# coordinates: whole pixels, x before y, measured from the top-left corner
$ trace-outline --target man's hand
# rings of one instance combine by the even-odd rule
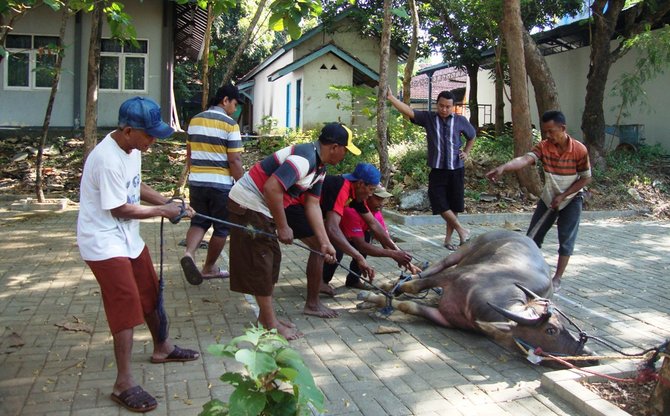
[[[387,86],[387,99],[389,99],[389,100],[394,97],[391,89],[390,86]]]
[[[365,258],[362,257],[356,261],[359,267],[361,275],[368,278],[371,282],[374,279],[375,273],[374,269],[369,265],[365,259]]]
[[[461,150],[459,154],[459,158],[462,160],[466,160],[469,156],[469,152],[464,150]]]
[[[497,182],[499,178],[503,175],[504,171],[502,167],[503,166],[499,166],[494,169],[486,173],[486,177],[492,182]]]
[[[550,208],[554,209],[558,209],[561,203],[564,201],[565,197],[563,194],[558,194],[560,195],[555,196],[552,201],[550,207]]]
[[[324,261],[329,264],[334,264],[336,261],[336,253],[335,249],[333,245],[329,243],[325,244],[321,244],[321,252],[324,256]]]
[[[287,245],[292,244],[293,240],[293,231],[289,226],[285,226],[283,227],[279,227],[277,228],[277,232],[278,238],[280,242]]]
[[[400,250],[394,250],[391,254],[391,256],[397,263],[400,267],[407,267],[411,264],[412,256],[408,253],[404,251]]]

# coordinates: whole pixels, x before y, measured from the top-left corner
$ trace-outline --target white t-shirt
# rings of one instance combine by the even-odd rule
[[[138,258],[145,245],[139,233],[139,220],[115,218],[110,211],[125,204],[140,204],[141,162],[141,152],[135,149],[129,154],[119,147],[109,133],[93,150],[88,157],[84,167],[80,188],[80,208],[77,226],[77,240],[82,258],[88,261],[98,261],[118,257]]]

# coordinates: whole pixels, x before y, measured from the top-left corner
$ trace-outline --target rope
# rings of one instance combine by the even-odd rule
[[[243,226],[239,224],[223,220],[213,217],[198,213],[193,216],[199,216],[202,218],[246,231],[255,235],[261,235],[269,238],[278,239],[278,235],[259,230],[251,226]],[[357,273],[356,273],[336,260],[335,259],[335,264],[355,276],[363,280],[375,289],[383,293],[389,299],[392,295],[374,284],[372,280]],[[325,258],[325,255],[319,251],[311,248],[294,240],[290,243]]]

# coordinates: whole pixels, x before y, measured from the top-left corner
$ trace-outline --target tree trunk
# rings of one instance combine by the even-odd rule
[[[650,400],[650,407],[659,415],[666,415],[670,414],[670,346],[666,346],[664,353],[666,354],[663,360],[661,368],[658,375],[659,379]]]
[[[208,107],[209,81],[209,52],[211,37],[211,30],[214,17],[213,14],[213,8],[211,3],[208,4],[208,15],[205,33],[203,50],[202,65],[202,85],[201,108],[204,112]]]
[[[581,128],[584,135],[584,140],[589,150],[589,154],[593,165],[603,167],[605,164],[604,159],[605,125],[603,104],[608,74],[612,63],[610,41],[614,32],[619,15],[624,5],[624,0],[609,1],[605,0],[597,0],[591,5],[594,24],[594,32],[592,36],[589,71],[588,70],[584,112],[582,116]],[[607,5],[607,13],[603,12]]]
[[[418,33],[419,19],[415,0],[409,0],[410,12],[412,20],[412,32],[410,48],[404,72],[403,85],[403,102],[408,105],[410,105],[411,97],[411,79],[414,72],[414,66],[416,58],[418,45]]]
[[[55,64],[53,69],[54,73],[51,89],[42,129],[42,136],[39,143],[36,161],[36,182],[35,186],[37,199],[41,204],[45,199],[43,189],[43,177],[42,172],[44,148],[46,143],[52,110],[56,95],[61,72],[64,49],[63,47],[66,27],[69,16],[68,8],[64,6],[62,11],[60,31],[59,32],[59,44],[57,47]]]
[[[507,47],[511,84],[512,118],[513,123],[514,147],[515,156],[520,156],[528,152],[531,148],[531,127],[526,78],[522,29],[523,25],[521,18],[519,0],[505,0],[503,8],[503,16],[501,28]],[[536,169],[528,167],[517,172],[520,185],[535,195],[539,195],[541,191],[539,178]]]
[[[230,81],[234,72],[236,64],[242,56],[245,49],[248,44],[265,8],[267,0],[260,0],[255,13],[250,24],[245,33],[232,59],[229,63],[221,84],[222,86],[228,84]]]
[[[99,78],[100,54],[100,48],[102,32],[102,23],[104,3],[96,3],[91,18],[91,32],[89,46],[87,72],[87,89],[84,136],[84,153],[83,162],[85,163],[86,159],[97,143],[97,110]]]
[[[504,90],[505,86],[504,79],[504,73],[502,59],[502,47],[503,41],[501,37],[495,50],[495,128],[495,132],[496,136],[500,136],[503,133],[505,119],[504,110],[505,105],[504,98]]]
[[[544,57],[537,46],[534,40],[524,26],[523,29],[523,40],[525,64],[528,75],[534,88],[537,109],[540,116],[545,112],[549,110],[560,110],[560,103],[557,88],[550,70]]]
[[[477,96],[478,92],[478,74],[479,66],[473,66],[475,65],[465,68],[468,74],[470,86],[469,90],[468,103],[468,107],[470,111],[470,115],[469,122],[473,125],[477,130],[480,124],[479,121],[479,112]]]
[[[380,56],[379,82],[377,94],[377,129],[378,149],[380,164],[380,168],[382,175],[382,182],[385,187],[388,183],[390,175],[390,169],[388,157],[387,115],[386,106],[386,99],[388,84],[388,67],[390,54],[391,22],[391,0],[384,0],[383,7],[384,18],[383,23]]]

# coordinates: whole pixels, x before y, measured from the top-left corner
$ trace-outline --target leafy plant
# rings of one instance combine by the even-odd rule
[[[208,349],[209,353],[216,355],[234,359],[244,365],[246,373],[226,372],[219,379],[236,387],[227,403],[214,399],[204,405],[200,416],[222,416],[226,415],[245,416],[290,416],[311,414],[309,406],[313,406],[318,411],[323,411],[324,396],[316,386],[310,370],[304,363],[298,352],[288,347],[288,342],[282,336],[278,335],[276,329],[267,330],[260,326],[253,326],[243,335],[232,339],[229,343],[212,345]],[[291,390],[287,391],[288,386]]]

